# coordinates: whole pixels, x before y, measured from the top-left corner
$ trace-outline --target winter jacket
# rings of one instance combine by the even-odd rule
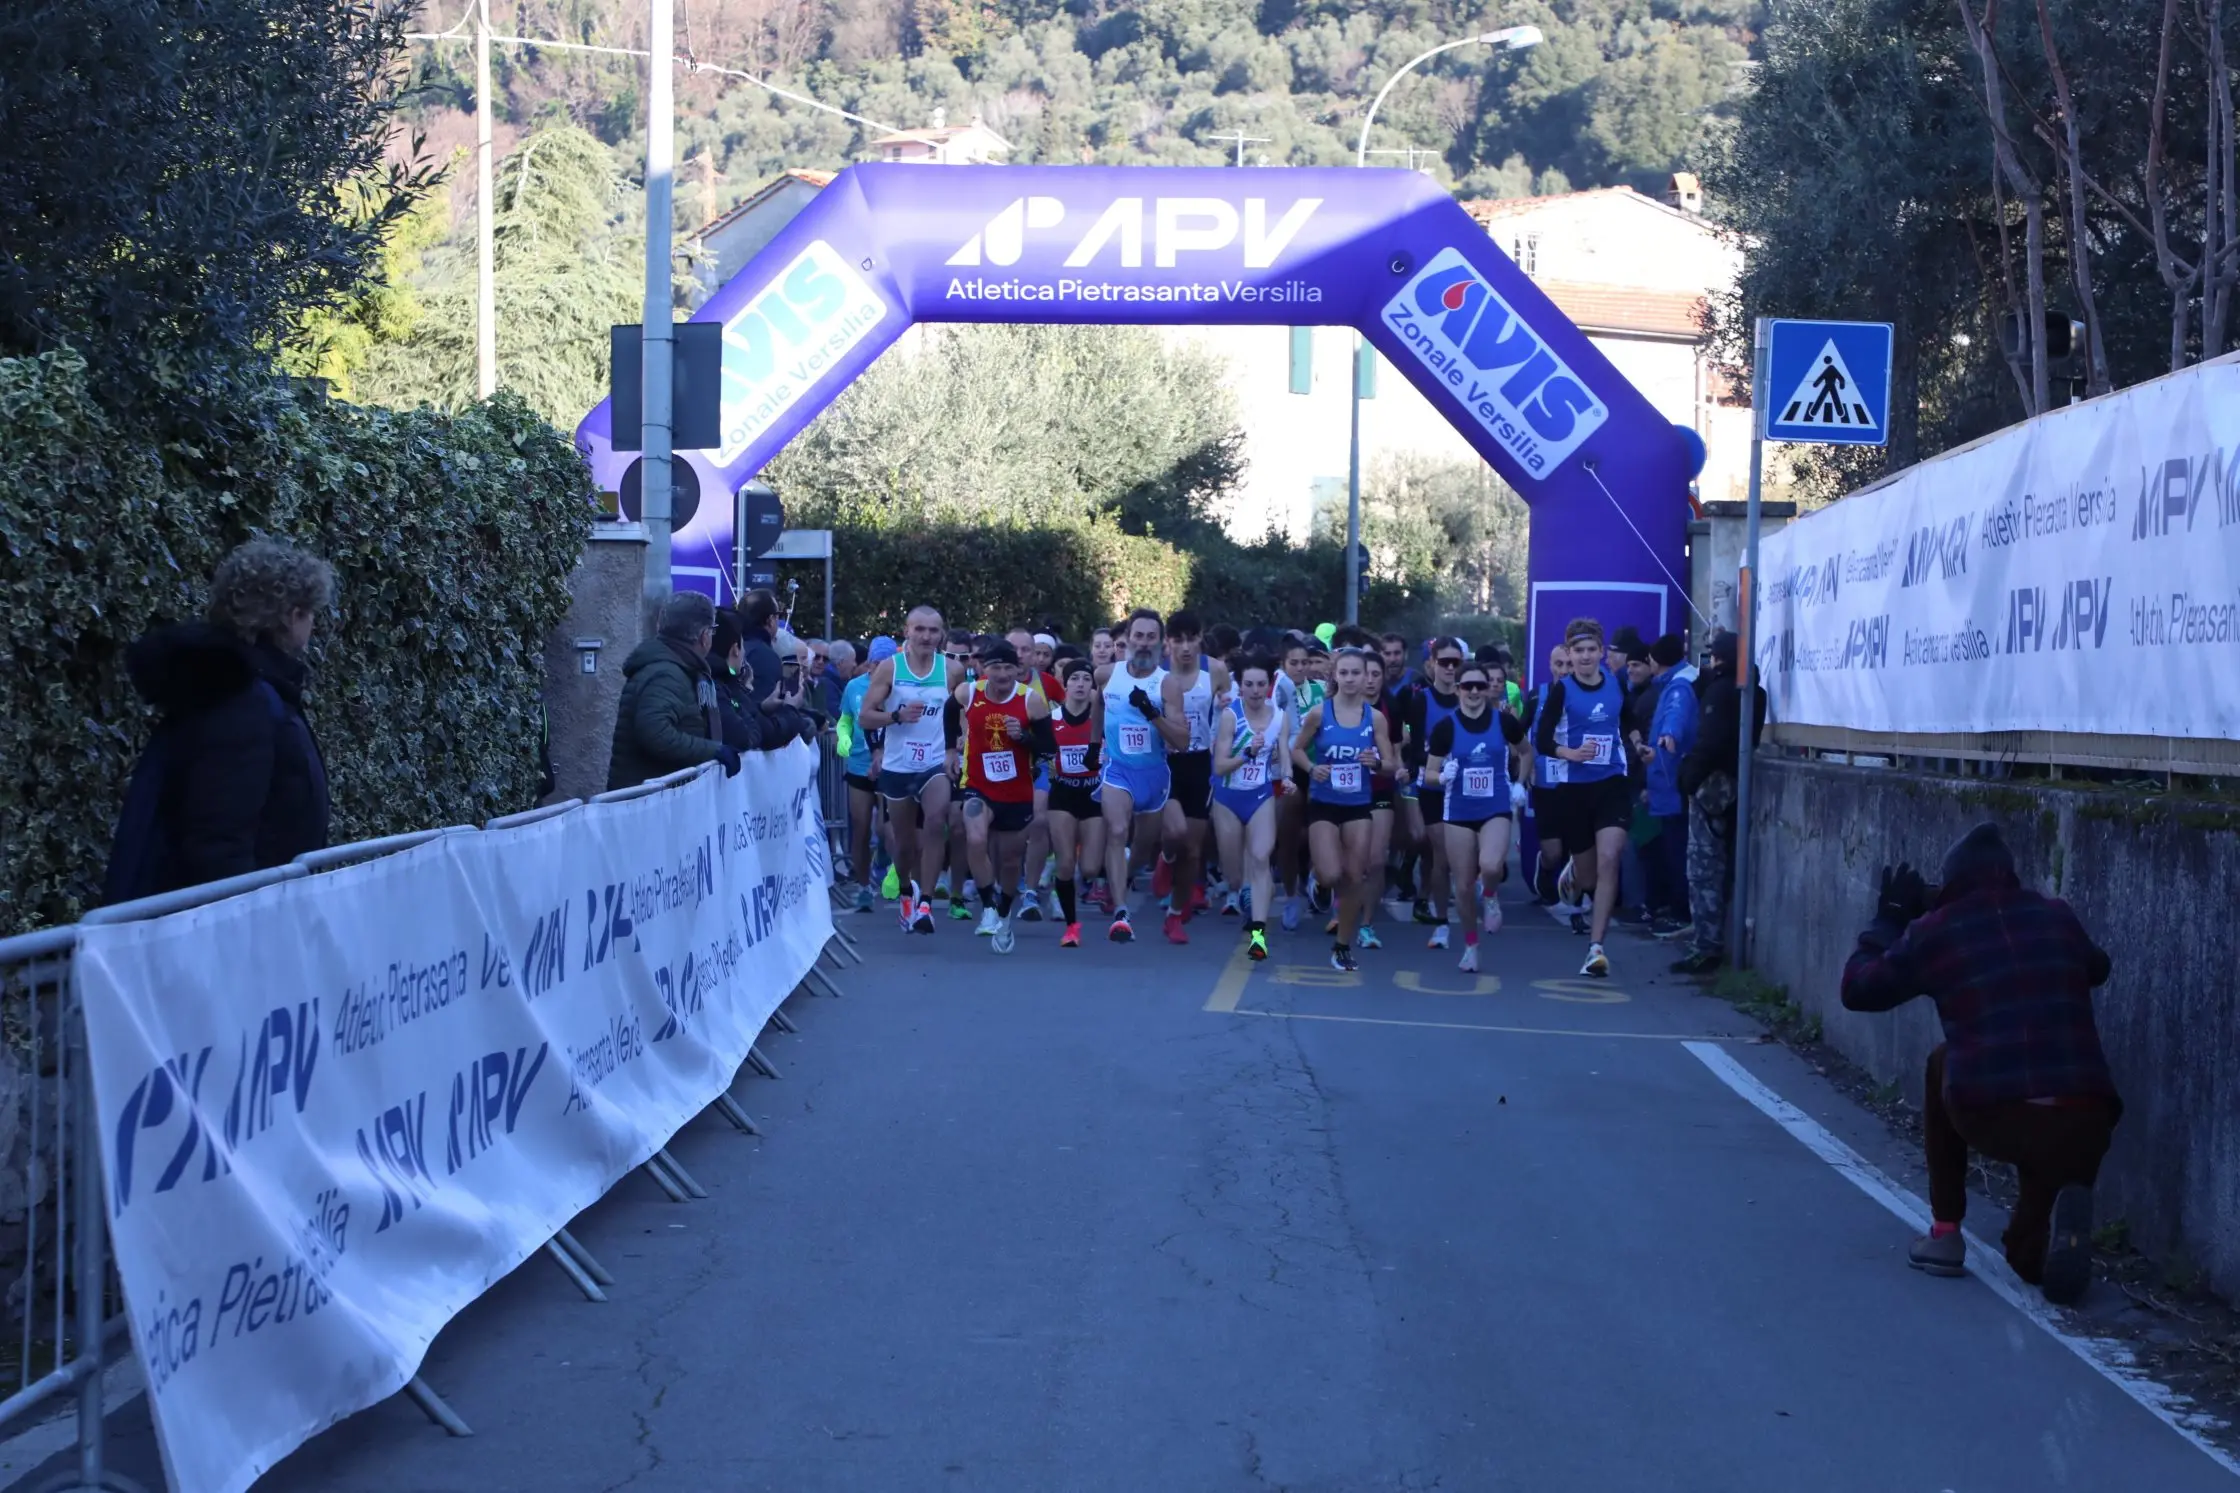
[[[804,733],[804,714],[790,707],[757,704],[744,675],[711,658],[709,663],[717,694],[723,742],[739,752],[779,750]]]
[[[149,879],[125,895],[149,895],[276,867],[328,844],[330,797],[324,763],[301,703],[308,672],[304,662],[267,643],[251,644],[229,629],[197,622],[153,629],[127,648],[126,669],[135,689],[161,713],[161,742],[149,746],[166,754],[154,821],[139,832],[153,834],[152,845],[117,847],[116,856],[129,860],[144,853]]]
[[[1677,665],[1652,681],[1645,693],[1654,694],[1655,704],[1646,738],[1656,751],[1647,768],[1648,807],[1654,816],[1673,817],[1686,813],[1685,798],[1680,785],[1682,762],[1695,745],[1698,734],[1698,703],[1692,686],[1694,677]],[[1667,735],[1673,739],[1674,750],[1668,750],[1660,744]]]
[[[1699,726],[1695,747],[1685,756],[1678,771],[1681,791],[1692,798],[1714,772],[1725,772],[1731,779],[1736,769],[1741,733],[1741,691],[1731,671],[1703,674],[1694,685],[1699,706]],[[1761,690],[1756,695],[1753,745],[1763,724],[1766,698]]]
[[[1626,683],[1621,711],[1621,739],[1625,741],[1629,786],[1637,801],[1647,787],[1648,767],[1631,748],[1631,738],[1637,734],[1644,740],[1653,744],[1655,737],[1651,728],[1660,693],[1659,682],[1653,677],[1638,688]]]
[[[615,727],[607,786],[609,791],[635,785],[680,769],[715,760],[722,740],[718,699],[706,661],[688,645],[655,636],[640,643],[627,658],[623,669],[625,680]]]

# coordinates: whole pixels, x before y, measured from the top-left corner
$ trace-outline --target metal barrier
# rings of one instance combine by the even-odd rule
[[[75,1471],[40,1493],[144,1493],[137,1483],[105,1468],[104,1369],[129,1340],[128,1321],[108,1250],[105,1186],[98,1128],[85,1120],[95,1111],[83,1016],[74,981],[74,961],[81,928],[147,920],[426,846],[447,836],[522,827],[585,807],[578,799],[469,826],[456,826],[358,842],[306,854],[286,866],[97,910],[76,925],[0,939],[0,1028],[8,1039],[0,1060],[17,1065],[22,1095],[21,1221],[0,1223],[0,1272],[12,1267],[7,1249],[22,1255],[4,1298],[17,1317],[0,1343],[15,1354],[12,1376],[0,1351],[0,1437],[13,1432],[54,1402],[75,1393]],[[545,1252],[589,1301],[602,1302],[617,1279],[564,1227],[545,1245]],[[664,1146],[641,1167],[664,1193],[678,1204],[706,1198],[709,1193]],[[473,1432],[424,1379],[415,1376],[403,1391],[430,1419],[456,1437]],[[692,782],[708,769],[696,767],[591,799],[592,805],[628,801]],[[762,1134],[744,1107],[726,1090],[708,1106],[744,1135]],[[839,995],[830,978],[814,966],[787,997],[806,992]],[[837,928],[819,962],[861,954]],[[771,1080],[779,1071],[754,1044],[744,1065]],[[799,1032],[779,1003],[770,1025],[779,1032]],[[0,1168],[15,1168],[17,1158],[0,1153]],[[0,1219],[14,1212],[0,1196]]]

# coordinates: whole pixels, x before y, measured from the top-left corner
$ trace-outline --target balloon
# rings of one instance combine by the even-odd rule
[[[1674,428],[1680,435],[1686,453],[1685,468],[1688,479],[1692,480],[1701,473],[1707,463],[1708,451],[1702,435],[1690,426],[1676,424]]]
[[[1328,621],[1318,625],[1314,631],[1316,636],[1326,647],[1330,645],[1336,632],[1336,626]]]

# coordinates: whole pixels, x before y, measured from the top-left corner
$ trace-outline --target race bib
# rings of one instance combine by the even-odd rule
[[[1267,782],[1267,765],[1264,760],[1254,759],[1242,763],[1232,775],[1232,786],[1242,789],[1256,789]]]
[[[1583,737],[1580,744],[1592,753],[1588,761],[1596,765],[1607,765],[1612,761],[1616,746],[1616,737],[1612,734],[1588,734]]]
[[[1476,799],[1490,799],[1496,797],[1499,791],[1499,769],[1488,767],[1466,767],[1462,774],[1462,790],[1465,797]]]
[[[1357,763],[1342,763],[1331,765],[1329,784],[1334,791],[1342,793],[1355,793],[1362,789],[1364,780],[1362,767]]]
[[[990,783],[1010,782],[1018,776],[1017,758],[1015,752],[1006,751],[984,753],[980,761],[985,780]]]
[[[1149,725],[1140,723],[1122,723],[1119,728],[1120,750],[1126,756],[1141,756],[1150,754],[1153,731]]]
[[[1538,758],[1539,784],[1543,787],[1561,786],[1568,782],[1568,772],[1570,764],[1563,759],[1552,756]]]
[[[934,765],[937,744],[920,739],[909,739],[902,743],[904,750],[903,770],[910,771],[926,770]]]
[[[1086,776],[1089,745],[1085,744],[1061,745],[1059,752],[1060,773],[1067,776],[1078,777]]]

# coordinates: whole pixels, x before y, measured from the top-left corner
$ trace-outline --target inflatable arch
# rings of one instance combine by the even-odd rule
[[[1662,417],[1445,192],[1419,173],[1390,169],[861,165],[845,170],[694,316],[724,325],[722,447],[688,454],[706,494],[732,494],[915,321],[1354,326],[1399,369],[1532,506],[1528,621],[1534,679],[1567,620],[1585,614],[1653,636],[1680,627],[1688,606],[1679,578],[1699,443]],[[730,572],[732,503],[706,500],[673,540],[680,585]],[[608,403],[584,419],[576,437],[603,488],[614,490],[632,456],[610,450]]]

